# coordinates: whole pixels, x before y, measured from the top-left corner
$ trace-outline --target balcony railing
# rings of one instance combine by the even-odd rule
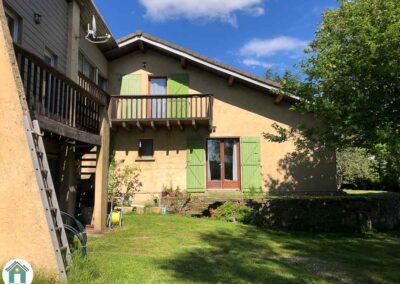
[[[94,87],[87,82],[81,86],[58,71],[46,63],[39,57],[24,49],[17,45],[14,46],[29,109],[37,116],[44,116],[51,119],[74,128],[93,133],[98,134],[100,126],[100,110],[107,105],[108,100],[108,96],[105,92]]]
[[[213,114],[213,96],[208,94],[195,94],[191,95],[157,95],[111,96],[109,108],[110,115],[112,123],[131,122],[137,122],[145,124],[149,122],[161,124],[165,122],[190,123],[206,124],[211,125]]]
[[[105,104],[107,104],[109,97],[108,93],[106,92],[90,79],[86,76],[80,72],[78,73],[79,85],[87,91],[93,96],[104,103]]]

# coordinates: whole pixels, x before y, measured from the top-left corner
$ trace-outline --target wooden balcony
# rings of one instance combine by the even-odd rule
[[[88,143],[99,145],[100,141],[99,133],[101,118],[101,110],[106,108],[109,100],[109,95],[81,74],[79,77],[79,84],[75,82],[45,62],[39,57],[15,44],[14,47],[22,81],[25,91],[27,103],[32,116],[39,120],[41,128],[69,138]]]
[[[198,127],[205,126],[212,130],[213,110],[213,96],[208,94],[196,94],[192,95],[146,95],[124,96],[111,96],[109,107],[109,114],[113,127],[125,127],[127,128],[136,127],[143,131],[145,127],[151,127],[154,131],[159,127],[166,127],[169,131],[175,126],[182,130],[186,126],[191,126],[197,131]]]

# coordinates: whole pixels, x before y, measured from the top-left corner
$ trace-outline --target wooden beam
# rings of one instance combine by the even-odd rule
[[[169,131],[171,130],[171,126],[169,120],[166,121],[166,126]]]
[[[131,129],[129,125],[128,126],[126,122],[122,122],[122,127],[126,129],[127,131],[131,131]]]
[[[235,78],[234,76],[230,76],[228,80],[228,85],[229,87],[233,86]]]
[[[154,131],[158,130],[157,129],[156,125],[155,125],[154,121],[151,121],[151,126]]]
[[[192,125],[195,130],[197,131],[198,129],[196,122],[197,121],[193,119],[192,121]]]
[[[142,126],[138,120],[136,124],[136,125],[140,131],[144,131],[143,127]]]
[[[138,41],[138,44],[139,48],[142,52],[143,53],[147,52],[146,51],[145,46],[143,42],[144,41]]]
[[[187,68],[187,61],[186,57],[181,57],[180,62],[182,68],[185,69]]]
[[[177,124],[181,131],[185,130],[183,128],[183,126],[180,121],[179,119],[177,122]]]
[[[280,104],[283,100],[284,99],[284,95],[283,94],[279,94],[276,98],[275,100],[275,104]]]
[[[84,131],[78,129],[64,124],[44,116],[39,115],[38,118],[39,124],[42,130],[45,130],[58,135],[78,141],[94,145],[101,146],[101,139],[100,135],[99,135]]]

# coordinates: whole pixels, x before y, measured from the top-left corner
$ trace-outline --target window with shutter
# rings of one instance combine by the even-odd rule
[[[168,77],[168,95],[189,95],[189,74],[174,74],[169,76]],[[188,108],[188,100],[185,98],[177,98],[168,101],[168,113],[169,117],[176,118],[184,118],[187,116]]]
[[[140,95],[141,91],[141,75],[135,74],[129,74],[123,76],[121,82],[120,95],[123,96],[136,95]],[[120,119],[133,119],[141,117],[141,113],[142,109],[139,107],[137,107],[137,102],[130,100],[121,100],[119,104],[119,108],[118,115]]]
[[[205,148],[204,139],[200,137],[192,137],[187,139],[187,192],[205,192],[206,185],[205,174]]]
[[[242,191],[247,192],[254,190],[257,191],[261,191],[262,187],[261,167],[260,150],[260,137],[241,137],[240,141],[241,161],[241,171],[242,187]]]

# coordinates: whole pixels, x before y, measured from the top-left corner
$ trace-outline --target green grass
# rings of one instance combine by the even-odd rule
[[[396,197],[400,197],[400,193],[396,192],[381,191],[375,190],[344,190],[345,193],[352,197],[389,197],[387,198]]]
[[[346,195],[301,195],[303,194],[270,195],[266,193],[254,193],[256,194],[243,193],[239,191],[225,192],[209,192],[205,193],[191,194],[192,197],[204,197],[226,199],[251,199],[258,200],[262,199],[267,200],[292,199],[326,199],[361,198],[400,198],[400,193],[396,192],[381,191],[375,190],[348,190],[343,190]]]
[[[124,228],[119,228],[103,236],[89,238],[89,250],[87,260],[76,259],[69,273],[69,283],[341,283],[394,283],[400,280],[400,234],[374,234],[359,236],[325,235],[277,232],[261,230],[251,226],[207,219],[200,219],[168,215],[132,215],[126,215],[126,224]]]

